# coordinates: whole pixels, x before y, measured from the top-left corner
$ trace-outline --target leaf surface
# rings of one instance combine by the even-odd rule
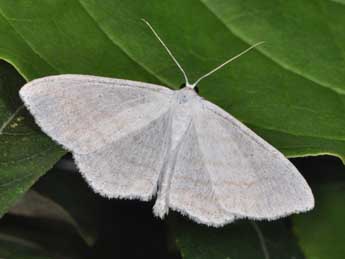
[[[9,61],[29,80],[50,74],[79,73],[99,75],[158,83],[177,89],[182,82],[181,74],[154,37],[139,19],[143,17],[150,21],[181,62],[193,81],[211,68],[256,42],[263,40],[268,42],[200,84],[201,94],[222,107],[259,132],[288,155],[332,154],[344,158],[345,124],[344,112],[345,76],[345,49],[344,45],[345,29],[338,24],[345,24],[345,6],[340,1],[285,1],[277,5],[275,1],[269,0],[263,3],[253,0],[242,1],[238,0],[225,1],[191,0],[182,2],[149,0],[144,3],[132,1],[101,1],[91,0],[69,1],[64,0],[54,1],[40,0],[34,4],[29,1],[1,1],[0,2],[0,32],[5,36],[0,45],[0,57]],[[273,134],[280,134],[281,139],[271,138]],[[289,151],[285,151],[285,145],[289,145]]]
[[[209,258],[216,259],[226,258],[237,259],[255,259],[259,258],[268,259],[288,259],[292,258],[299,259],[304,259],[303,255],[299,249],[296,240],[283,221],[269,222],[255,222],[244,221],[234,223],[226,227],[219,229],[210,228],[192,223],[188,222],[178,222],[175,233],[178,248],[179,248],[184,259],[205,259]]]
[[[344,181],[339,183],[323,184],[317,186],[313,186],[314,194],[317,201],[315,209],[311,212],[305,215],[298,215],[293,217],[294,227],[295,232],[298,237],[300,245],[307,258],[324,259],[332,258],[333,259],[340,259],[345,257],[345,248],[343,243],[345,227],[344,219],[345,215],[344,203],[345,195],[345,185]]]
[[[345,30],[345,7],[343,1],[278,1],[268,0],[263,3],[253,0],[214,0],[163,1],[151,0],[142,2],[134,1],[60,0],[56,1],[42,0],[24,0],[12,1],[0,0],[0,57],[13,65],[26,81],[52,74],[77,73],[114,77],[162,84],[177,89],[184,82],[181,74],[160,45],[140,19],[145,18],[150,21],[185,69],[192,81],[220,63],[256,42],[264,40],[265,44],[200,83],[200,94],[219,105],[252,128],[288,156],[331,154],[345,159],[345,118],[344,114],[345,72],[344,50]],[[15,74],[15,84],[2,76],[0,101],[1,145],[0,189],[3,194],[0,199],[0,211],[5,212],[9,205],[40,176],[58,160],[63,152],[30,123],[14,124],[25,110],[17,110],[20,105],[15,93],[24,82]],[[11,98],[16,98],[16,104],[9,104]]]
[[[18,88],[25,82],[12,67],[1,60],[0,65],[0,161],[0,215],[4,214],[14,202],[30,188],[33,183],[53,165],[55,161],[61,157],[63,151],[58,147],[36,127],[31,117],[24,109],[18,97],[17,92]]]

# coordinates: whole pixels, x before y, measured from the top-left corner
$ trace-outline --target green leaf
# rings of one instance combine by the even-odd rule
[[[52,144],[51,140],[40,132],[34,125],[31,116],[26,113],[17,95],[17,89],[25,82],[12,67],[2,61],[0,63],[0,158],[0,215],[6,212],[11,205],[43,174],[48,170],[63,153],[59,148]]]
[[[261,101],[257,99],[253,102],[252,112],[255,117],[247,117],[248,110],[241,108],[238,114],[251,125],[261,128],[260,132],[275,145],[290,156],[298,156],[328,154],[340,157],[344,163],[345,158],[344,139],[345,119],[344,115],[345,99],[345,35],[345,1],[311,1],[303,0],[281,1],[267,0],[263,2],[254,0],[201,0],[205,5],[238,40],[251,44],[263,40],[267,42],[259,51],[265,62],[261,64],[263,68],[255,68],[257,74],[261,71],[266,79],[257,83],[266,83],[263,89],[272,90],[272,94],[265,93],[267,97]],[[267,109],[268,114],[261,114],[261,109]],[[275,79],[269,76],[275,72]],[[256,108],[260,114],[254,114]],[[270,135],[280,135],[279,138]],[[268,67],[273,69],[270,73]]]
[[[12,64],[29,80],[50,74],[81,73],[107,76],[159,83],[176,88],[182,83],[181,74],[159,44],[139,18],[145,17],[151,22],[181,62],[193,80],[224,60],[256,42],[264,39],[267,43],[201,83],[201,94],[224,108],[255,129],[289,156],[329,154],[345,157],[345,120],[344,116],[345,70],[344,50],[345,28],[339,25],[345,23],[345,7],[341,2],[321,1],[314,3],[296,0],[281,2],[278,6],[276,1],[268,0],[263,3],[253,0],[212,1],[202,0],[190,0],[185,2],[149,0],[144,3],[133,1],[103,1],[91,0],[69,1],[64,0],[54,1],[2,1],[0,3],[0,32],[5,38],[0,44],[0,56]],[[278,139],[270,136],[278,134],[282,137]],[[289,145],[289,151],[284,147]]]
[[[344,204],[345,196],[345,181],[338,183],[332,183],[316,185],[313,186],[313,190],[316,200],[316,206],[313,211],[307,214],[294,216],[293,219],[295,232],[299,240],[299,242],[307,258],[318,259],[341,259],[345,257],[344,235],[345,231],[345,222],[344,224],[345,212]]]
[[[267,222],[255,222],[243,221],[234,223],[220,229],[211,228],[184,221],[176,224],[175,231],[177,245],[180,249],[183,259],[206,259],[210,258],[215,259],[222,259],[226,258],[237,259],[255,259],[259,258],[268,259],[289,259],[291,258],[300,259],[304,258],[293,235],[289,232],[287,227],[283,221]]]
[[[216,65],[258,41],[265,40],[265,44],[200,83],[201,95],[221,106],[252,128],[287,155],[296,156],[331,154],[345,159],[345,119],[344,114],[345,72],[344,50],[345,28],[345,5],[339,1],[323,1],[311,2],[307,0],[277,1],[234,0],[230,1],[220,0],[211,1],[201,0],[176,1],[170,0],[165,1],[151,0],[143,2],[134,1],[60,0],[55,1],[43,0],[24,0],[12,1],[0,0],[0,58],[8,61],[28,80],[52,74],[79,73],[115,77],[163,84],[176,89],[183,81],[181,74],[160,45],[140,19],[144,17],[151,22],[181,63],[193,81]],[[16,144],[1,142],[3,149],[11,151],[11,157],[1,161],[13,161],[21,154],[35,154],[30,161],[30,167],[17,164],[10,169],[0,169],[6,183],[19,174],[26,175],[36,166],[35,175],[25,187],[16,189],[15,193],[20,193],[59,158],[61,154],[57,146],[33,129],[34,135],[27,135],[28,146],[23,147],[20,137],[12,141]],[[1,197],[3,212],[15,197],[13,188],[7,187],[11,195]],[[2,125],[16,110],[18,106],[1,112]],[[6,83],[7,89],[18,89]]]
[[[273,130],[269,130],[260,128],[253,126],[251,128],[255,130],[255,132],[262,136],[267,136],[266,139],[268,142],[273,143],[282,152],[289,157],[295,157],[314,156],[328,154],[333,155],[338,157],[345,163],[345,156],[339,156],[338,154],[345,154],[345,147],[343,141],[330,141],[326,139],[315,137],[297,136]],[[327,152],[322,151],[327,149]]]
[[[267,40],[267,46],[259,49],[261,53],[279,67],[300,77],[315,83],[315,87],[328,89],[341,95],[345,94],[345,59],[345,47],[343,43],[345,38],[344,18],[345,5],[331,1],[300,1],[296,0],[288,1],[280,1],[279,6],[275,0],[267,0],[263,3],[255,0],[232,0],[228,1],[220,0],[201,0],[239,40],[252,44],[260,40]]]

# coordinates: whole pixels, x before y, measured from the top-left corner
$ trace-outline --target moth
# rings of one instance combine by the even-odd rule
[[[20,96],[42,130],[54,140],[72,153],[80,172],[95,192],[110,198],[140,199],[146,201],[156,196],[156,200],[153,209],[155,215],[162,218],[172,209],[185,215],[197,222],[211,226],[221,226],[241,218],[273,220],[293,213],[303,212],[313,208],[314,202],[312,191],[305,180],[289,160],[277,150],[235,118],[219,107],[199,96],[195,89],[199,82],[236,58],[258,45],[253,46],[225,62],[200,78],[195,83],[190,84],[186,74],[174,56],[148,22],[144,20],[184,75],[185,87],[179,90],[174,90],[161,86],[147,83],[85,75],[62,75],[46,77],[29,82],[20,91]]]

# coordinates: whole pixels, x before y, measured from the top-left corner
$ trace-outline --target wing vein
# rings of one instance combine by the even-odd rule
[[[250,134],[242,128],[227,117],[220,113],[208,107],[207,107],[210,111],[224,119],[230,123],[237,129],[248,137],[253,141],[260,146],[265,150],[270,152],[273,155],[277,157],[281,156],[280,155],[280,154],[272,145],[272,148],[268,149],[266,145],[260,141],[257,140],[261,138],[253,132],[253,135]],[[284,166],[286,169],[290,169],[290,168],[286,162],[284,160]],[[241,123],[240,120],[239,123]],[[256,137],[256,138],[254,137],[255,135]],[[243,125],[245,126],[244,123]],[[249,131],[249,128],[248,129]],[[288,162],[288,159],[287,160]]]
[[[227,212],[228,211],[224,210],[223,206],[222,206],[218,196],[215,191],[215,188],[211,174],[209,170],[206,165],[205,160],[204,154],[200,146],[199,135],[197,132],[197,128],[196,127],[192,127],[195,129],[196,135],[197,148],[199,149],[202,159],[201,159],[203,166],[203,167],[207,174],[210,180],[211,189],[217,201],[219,207],[225,212]]]

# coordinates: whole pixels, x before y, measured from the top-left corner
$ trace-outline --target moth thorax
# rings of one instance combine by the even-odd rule
[[[179,104],[184,104],[191,100],[192,100],[199,96],[198,95],[195,91],[195,90],[191,88],[186,87],[182,89],[177,91],[176,97],[178,105]]]

